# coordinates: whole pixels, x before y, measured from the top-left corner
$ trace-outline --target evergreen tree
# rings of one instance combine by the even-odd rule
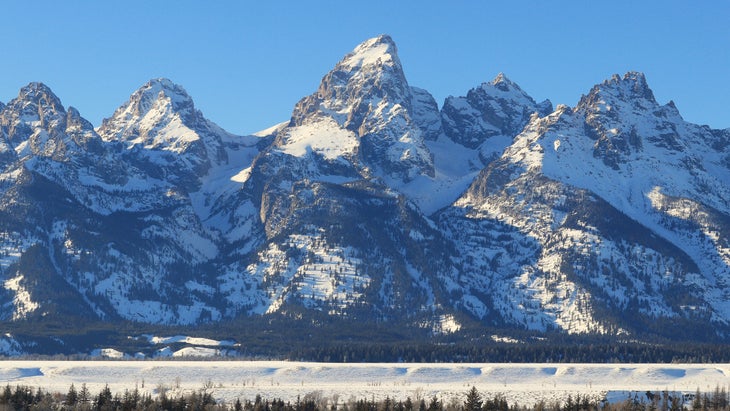
[[[41,402],[44,396],[44,394],[41,388],[42,387],[38,387],[35,394],[32,401],[34,405]]]
[[[78,402],[85,404],[89,403],[91,398],[91,395],[86,385],[86,383],[83,383],[81,389],[78,394]]]
[[[96,399],[95,404],[95,409],[100,410],[109,408],[112,404],[113,396],[109,387],[106,385],[99,393]]]
[[[471,390],[467,393],[467,397],[464,403],[464,411],[481,411],[482,405],[482,397],[474,385]]]
[[[79,399],[78,394],[75,387],[73,383],[72,383],[66,396],[65,403],[70,406],[73,406],[77,404]]]
[[[9,384],[7,385],[6,385],[2,395],[0,398],[0,402],[3,404],[7,404],[10,402],[12,395],[12,390]]]

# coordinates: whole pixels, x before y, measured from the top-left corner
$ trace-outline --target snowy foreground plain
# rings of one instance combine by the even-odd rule
[[[511,404],[532,405],[541,399],[548,401],[565,399],[568,394],[591,394],[600,399],[608,395],[609,401],[619,401],[627,398],[627,392],[661,391],[666,390],[679,392],[712,391],[716,386],[727,387],[730,383],[730,364],[418,364],[383,363],[377,364],[356,364],[267,361],[258,362],[238,361],[1,361],[0,366],[0,384],[39,386],[49,390],[65,393],[73,382],[77,389],[85,382],[94,395],[107,383],[114,393],[136,388],[155,395],[163,384],[172,393],[187,392],[208,386],[216,399],[231,402],[237,398],[253,400],[256,395],[293,401],[299,396],[314,395],[321,398],[338,398],[339,403],[352,399],[381,399],[387,396],[397,399],[439,397],[446,403],[453,399],[462,402],[469,388],[475,385],[484,396],[502,393]]]

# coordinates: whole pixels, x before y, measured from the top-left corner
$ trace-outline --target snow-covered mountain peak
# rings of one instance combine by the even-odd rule
[[[578,110],[585,110],[589,112],[608,112],[619,109],[623,106],[629,105],[633,111],[653,109],[658,106],[653,93],[649,86],[643,73],[631,71],[622,76],[615,74],[609,79],[593,87],[587,95],[582,97],[577,107]]]
[[[390,36],[386,35],[382,35],[369,39],[359,45],[350,53],[344,57],[340,64],[343,67],[347,67],[351,69],[360,69],[367,66],[374,65],[396,65],[400,66],[400,62],[397,55],[397,49],[396,45]]]
[[[621,78],[617,75],[612,76],[612,79],[606,83],[610,85],[615,84],[624,89],[630,91],[631,94],[652,100],[654,100],[653,93],[649,87],[644,74],[636,71],[629,71]]]
[[[15,112],[19,116],[18,120],[28,123],[38,121],[44,126],[48,126],[49,121],[65,115],[65,110],[60,100],[49,87],[42,83],[38,82],[33,82],[21,88],[18,97],[10,102],[7,108]]]
[[[0,125],[14,150],[22,157],[34,154],[60,159],[64,157],[69,142],[61,142],[66,138],[65,134],[67,114],[59,98],[52,92],[50,88],[42,83],[36,82],[29,84],[21,89],[17,98],[13,99],[0,113]]]
[[[492,82],[494,84],[496,84],[502,82],[507,82],[512,83],[512,81],[508,79],[504,72],[499,72],[495,77]]]
[[[117,109],[112,117],[103,121],[101,128],[107,129],[117,127],[124,129],[124,123],[133,123],[147,117],[158,119],[165,116],[181,115],[187,117],[194,114],[194,105],[192,99],[182,87],[165,78],[159,78],[148,81],[131,95],[129,100]],[[129,134],[121,130],[119,130],[124,134]]]
[[[479,88],[488,96],[497,99],[502,99],[509,100],[513,104],[519,104],[531,108],[535,108],[538,113],[542,116],[549,114],[552,110],[552,105],[548,99],[539,104],[516,83],[509,79],[504,73],[500,72],[493,80],[482,84]],[[477,90],[471,90],[472,93],[477,93]]]
[[[157,78],[146,83],[132,94],[129,100],[117,109],[112,117],[104,120],[98,130],[105,140],[121,140],[133,145],[142,144],[145,148],[160,149],[176,152],[185,152],[191,144],[200,139],[197,128],[207,128],[212,126],[195,107],[192,99],[182,87],[165,78]]]
[[[487,83],[483,83],[483,86],[487,85],[492,86],[502,91],[508,91],[512,89],[518,90],[525,94],[517,84],[512,81],[501,71],[491,82]]]
[[[534,115],[499,158],[486,167],[450,212],[479,224],[459,226],[457,236],[464,236],[464,247],[473,252],[484,234],[494,227],[490,220],[498,220],[540,243],[534,249],[521,240],[508,253],[513,256],[521,254],[514,250],[524,246],[526,257],[514,257],[514,268],[506,268],[493,251],[494,243],[482,249],[489,257],[475,265],[475,273],[494,263],[496,276],[511,272],[521,274],[508,280],[498,294],[503,301],[519,301],[519,307],[538,307],[556,326],[570,332],[585,330],[607,332],[592,307],[574,305],[579,299],[590,299],[592,306],[621,307],[624,318],[644,316],[696,320],[695,316],[726,318],[728,311],[726,284],[729,264],[727,242],[720,233],[727,233],[728,178],[722,132],[684,122],[673,104],[658,105],[642,73],[630,72],[623,76],[615,76],[595,86],[574,110],[561,104],[545,118]],[[526,319],[509,304],[496,303],[495,309],[532,327],[541,328],[539,323],[532,324],[532,308]],[[689,311],[668,289],[680,290],[682,298],[697,298]],[[624,302],[631,299],[648,302],[633,306]],[[561,289],[562,296],[555,294],[550,290]]]
[[[314,114],[331,116],[341,125],[357,132],[367,117],[374,114],[380,117],[384,114],[382,105],[398,105],[410,110],[411,99],[411,91],[402,69],[395,44],[389,36],[383,35],[363,42],[342,59],[322,80],[316,93],[301,100],[297,105],[291,118],[295,125],[300,125]]]
[[[673,118],[678,121],[684,121],[674,101],[670,100],[669,102],[662,107],[662,112],[665,117]]]
[[[445,133],[454,141],[470,148],[477,148],[487,140],[502,136],[511,137],[519,133],[535,112],[542,116],[549,114],[552,110],[552,104],[548,99],[539,104],[515,83],[509,79],[503,73],[499,73],[492,81],[483,83],[478,87],[471,89],[465,97],[449,97],[445,100],[442,111],[442,120]]]
[[[176,109],[184,109],[192,106],[192,99],[187,93],[183,87],[166,78],[157,78],[151,80],[137,91],[145,97],[150,99],[161,98],[168,99],[170,103],[174,105]]]
[[[307,147],[320,154],[326,149],[325,157],[331,159],[342,156],[349,157],[355,152],[359,158],[355,162],[363,164],[380,175],[407,182],[420,175],[433,175],[433,160],[424,143],[424,133],[440,129],[438,124],[417,124],[414,118],[423,119],[429,117],[423,103],[425,96],[420,93],[414,104],[414,92],[407,82],[397,55],[397,49],[392,39],[386,34],[363,42],[343,58],[322,80],[317,92],[299,101],[294,109],[289,131],[283,130],[276,144],[288,153],[305,153]],[[415,103],[420,110],[412,110]]]
[[[18,97],[19,100],[34,101],[39,101],[44,98],[48,101],[50,105],[60,105],[60,101],[58,98],[48,86],[41,82],[32,82],[20,89]]]
[[[223,146],[223,140],[229,140],[231,136],[219,127],[205,118],[195,107],[192,99],[182,87],[167,79],[157,78],[146,83],[132,94],[129,100],[117,109],[111,117],[104,120],[97,131],[105,141],[121,141],[131,150],[141,150],[153,175],[160,177],[165,176],[170,180],[184,185],[191,189],[199,184],[199,178],[205,175],[213,164],[224,164],[227,160],[227,155]]]
[[[723,164],[722,140],[720,132],[685,122],[673,102],[661,106],[656,102],[643,74],[636,72],[630,72],[622,77],[616,75],[593,88],[574,110],[562,105],[558,106],[555,112],[545,118],[533,119],[505,153],[505,157],[529,170],[538,170],[548,178],[593,191],[620,209],[630,206],[634,215],[643,218],[645,195],[659,187],[671,196],[699,199],[704,203],[721,210],[727,209],[727,170],[717,166]],[[576,173],[577,164],[582,165],[584,171]]]
[[[671,102],[662,106],[656,100],[643,74],[638,72],[628,72],[624,76],[614,75],[609,79],[593,87],[587,95],[582,96],[574,111],[584,118],[586,135],[594,142],[594,157],[602,159],[605,164],[615,169],[630,160],[632,154],[648,150],[651,145],[659,150],[674,153],[685,152],[692,140],[698,139],[698,134],[682,118],[675,105]]]

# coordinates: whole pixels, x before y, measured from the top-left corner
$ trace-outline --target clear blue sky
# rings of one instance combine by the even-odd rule
[[[295,102],[316,90],[320,80],[342,56],[366,39],[385,32],[394,38],[409,84],[430,90],[440,105],[448,95],[465,95],[467,90],[503,72],[537,100],[549,98],[555,103],[575,105],[581,95],[612,74],[635,70],[644,72],[660,104],[673,99],[686,120],[719,128],[730,128],[730,1],[552,1],[341,1],[90,1],[6,1],[0,6],[0,101],[9,102],[27,82],[41,81],[50,86],[66,106],[76,106],[84,117],[97,125],[151,77],[166,77],[184,86],[205,115],[232,133],[247,134],[288,119]]]

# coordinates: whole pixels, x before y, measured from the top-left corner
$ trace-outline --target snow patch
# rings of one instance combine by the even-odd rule
[[[461,324],[457,321],[453,315],[449,314],[439,316],[439,321],[437,325],[437,332],[443,334],[451,334],[456,332],[461,329]]]
[[[364,67],[379,64],[392,64],[393,60],[392,50],[393,44],[381,40],[381,36],[366,41],[361,44],[351,53],[346,56],[340,64],[344,68],[351,70],[360,70]]]
[[[510,337],[495,335],[491,335],[491,337],[490,337],[494,342],[512,344],[518,344],[523,343],[523,341]]]
[[[186,347],[172,353],[172,357],[219,357],[226,354],[226,351],[218,349],[207,347]]]
[[[343,128],[333,119],[329,117],[320,117],[316,121],[300,126],[286,129],[285,134],[279,147],[282,152],[297,157],[303,157],[313,151],[328,160],[334,160],[340,157],[352,155],[359,144],[359,140],[353,132]]]
[[[96,357],[100,357],[112,359],[119,359],[128,358],[128,356],[122,352],[112,348],[103,348],[99,349],[96,349],[91,352],[89,356]]]
[[[244,184],[249,179],[251,172],[252,168],[251,167],[247,167],[242,170],[237,174],[231,177],[230,180],[231,181]]]
[[[13,301],[14,311],[12,317],[13,320],[18,320],[26,318],[27,315],[37,310],[41,305],[37,302],[32,300],[30,292],[26,289],[22,283],[24,279],[23,275],[19,273],[16,277],[9,279],[4,282],[4,287],[6,290],[13,291],[15,295]]]
[[[163,344],[183,343],[193,345],[211,347],[231,347],[237,344],[233,340],[214,340],[205,338],[185,336],[181,335],[166,337],[162,337],[150,335],[143,336],[152,344],[158,345]]]

